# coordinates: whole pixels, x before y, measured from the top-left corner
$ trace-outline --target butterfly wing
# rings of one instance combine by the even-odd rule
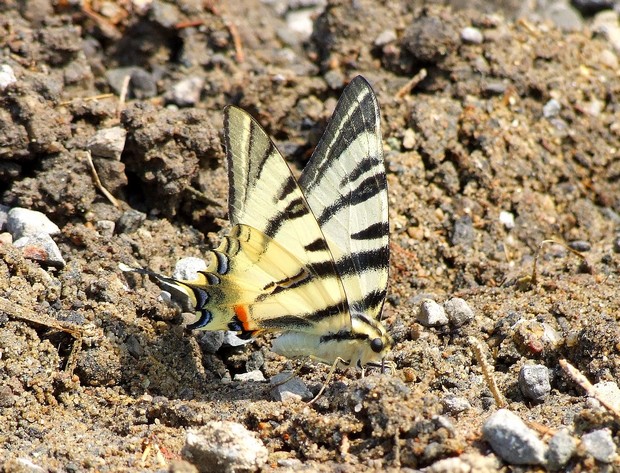
[[[380,123],[380,112],[376,97],[371,87],[365,79],[358,75],[345,89],[327,127],[300,179],[299,184],[321,228],[335,262],[336,269],[342,281],[350,309],[354,312],[361,312],[377,319],[381,312],[387,289],[389,262],[389,235],[387,185],[384,165]]]
[[[317,325],[333,328],[329,332],[352,327],[345,293],[334,264],[333,258],[318,223],[288,166],[265,131],[247,112],[235,107],[226,107],[224,123],[229,175],[229,216],[231,224],[247,226],[257,230],[250,235],[266,237],[270,264],[279,265],[277,255],[284,250],[296,260],[297,268],[287,268],[286,278],[306,271],[308,276],[296,284],[278,289],[277,299],[280,307],[287,310],[279,316],[302,314],[305,319],[314,321],[305,330],[317,330]],[[263,312],[263,306],[274,303],[275,297],[261,298],[257,297],[251,305],[257,325],[265,314],[277,318],[273,305]],[[237,271],[232,271],[225,277],[238,280],[238,284],[249,285],[254,284],[249,272],[243,275]],[[323,296],[310,298],[310,294]]]

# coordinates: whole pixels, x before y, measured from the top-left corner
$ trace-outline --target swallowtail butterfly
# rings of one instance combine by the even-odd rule
[[[379,108],[375,94],[366,80],[359,75],[345,88],[328,126],[298,181],[265,131],[248,113],[234,106],[225,108],[224,132],[229,174],[229,217],[232,228],[219,247],[211,252],[210,266],[192,281],[172,279],[146,270],[122,265],[120,269],[151,275],[163,289],[186,298],[198,317],[188,328],[206,330],[233,330],[249,336],[265,331],[282,333],[273,343],[272,350],[287,357],[305,356],[332,365],[354,366],[363,370],[368,366],[384,366],[393,341],[379,320],[387,289],[389,250],[387,185],[383,158]]]

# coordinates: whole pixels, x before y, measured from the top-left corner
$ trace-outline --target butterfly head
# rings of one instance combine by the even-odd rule
[[[350,361],[362,369],[371,366],[381,367],[382,369],[387,366],[393,371],[394,367],[393,362],[386,361],[386,357],[389,353],[393,345],[393,339],[388,333],[386,329],[380,322],[361,313],[352,312],[352,331],[355,336],[361,343],[361,347],[357,356],[357,360],[354,359]]]

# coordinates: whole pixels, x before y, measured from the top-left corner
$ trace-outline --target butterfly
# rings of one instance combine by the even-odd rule
[[[389,255],[388,201],[378,102],[370,84],[358,75],[345,88],[325,131],[298,181],[265,130],[246,111],[230,105],[224,111],[224,130],[229,180],[229,218],[232,228],[218,248],[210,251],[211,261],[207,269],[199,272],[195,281],[179,280],[154,273],[149,270],[122,265],[120,269],[151,275],[163,289],[185,298],[197,317],[188,329],[238,331],[243,336],[253,336],[262,332],[282,333],[272,344],[272,351],[287,357],[307,357],[333,366],[350,366],[365,370],[367,366],[394,367],[386,358],[394,342],[379,319],[387,291]]]

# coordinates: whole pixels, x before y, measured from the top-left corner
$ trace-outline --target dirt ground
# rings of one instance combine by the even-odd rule
[[[17,80],[0,93],[0,203],[42,211],[62,229],[55,239],[67,263],[63,269],[39,265],[5,240],[0,246],[0,465],[5,472],[32,471],[16,460],[24,458],[48,471],[192,471],[180,458],[187,430],[213,420],[234,420],[259,435],[270,453],[264,471],[352,471],[426,467],[442,459],[459,456],[476,471],[500,469],[502,464],[481,436],[481,424],[497,408],[472,349],[471,336],[480,341],[507,405],[545,439],[564,426],[575,436],[608,427],[618,445],[618,418],[596,406],[558,364],[566,358],[593,383],[620,379],[620,297],[618,293],[620,250],[620,78],[617,55],[608,41],[586,30],[566,34],[545,23],[507,20],[496,14],[422,6],[410,1],[333,0],[316,20],[312,37],[299,36],[276,7],[287,2],[119,1],[115,2],[9,1],[0,6],[0,61],[13,69]],[[241,347],[208,352],[200,336],[183,330],[176,310],[158,299],[160,291],[150,280],[123,276],[117,263],[138,264],[168,274],[181,256],[202,256],[226,230],[227,183],[222,138],[222,108],[234,102],[258,117],[295,169],[302,169],[348,79],[363,74],[375,88],[381,108],[391,208],[391,279],[384,319],[395,339],[396,375],[340,371],[318,403],[272,401],[268,383],[230,380],[234,375],[259,368],[267,378],[293,368],[315,394],[321,386],[329,367],[281,358],[270,352],[268,336]],[[120,201],[117,208],[95,187],[86,158],[89,141],[96,131],[120,125],[128,134],[120,159],[94,158],[102,184]],[[415,320],[420,301],[427,296],[441,303],[454,296],[465,299],[476,315],[462,327],[424,327]],[[533,362],[551,370],[551,391],[545,401],[533,404],[520,393],[517,380],[520,367]],[[545,238],[567,243],[582,252],[585,261],[555,243],[541,247],[536,285],[522,282],[531,272],[535,253]],[[605,466],[578,452],[567,467],[573,471],[620,468],[620,463]],[[201,95],[194,104],[174,95],[176,84],[194,77]],[[472,406],[460,413],[446,409],[447,397],[464,397]],[[460,37],[464,27],[476,27],[485,41],[469,43]],[[121,102],[122,77],[132,74],[126,99]],[[53,327],[74,327],[74,334]],[[544,106],[555,99],[556,110]]]

